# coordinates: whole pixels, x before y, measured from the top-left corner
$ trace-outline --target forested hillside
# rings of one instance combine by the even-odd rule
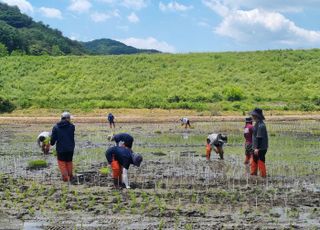
[[[15,55],[36,55],[34,56],[47,55],[57,56],[66,55],[82,55],[86,54],[95,55],[107,55],[112,54],[116,55],[121,54],[152,53],[157,53],[160,51],[152,50],[143,50],[128,46],[120,42],[109,39],[104,39],[94,40],[90,42],[81,42],[75,41],[63,36],[62,32],[56,29],[53,29],[41,22],[35,22],[28,16],[21,13],[18,7],[14,7],[1,3],[0,4],[0,56]]]

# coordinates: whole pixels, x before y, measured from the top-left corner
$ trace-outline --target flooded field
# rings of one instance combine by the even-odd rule
[[[320,121],[294,121],[290,122],[267,122],[270,140],[270,148],[266,156],[268,179],[248,176],[244,163],[244,155],[242,130],[243,122],[204,122],[194,123],[192,129],[186,130],[175,123],[143,124],[119,124],[115,132],[130,132],[135,138],[133,150],[143,155],[144,160],[140,168],[131,167],[129,171],[130,190],[113,190],[111,175],[100,175],[99,170],[106,165],[105,149],[113,144],[106,140],[111,131],[106,124],[76,124],[76,149],[74,160],[78,181],[77,185],[70,185],[60,181],[55,155],[43,156],[36,144],[36,137],[42,131],[51,131],[52,125],[21,124],[0,126],[0,229],[246,229],[250,228],[269,229],[320,229]],[[206,137],[211,132],[221,132],[228,135],[229,141],[225,149],[225,161],[218,160],[218,155],[212,154],[212,160],[208,162],[204,157]],[[49,163],[49,167],[39,170],[28,170],[28,160],[43,159]]]

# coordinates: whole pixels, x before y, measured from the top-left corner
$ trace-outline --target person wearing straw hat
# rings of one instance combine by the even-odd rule
[[[120,188],[123,184],[128,190],[130,187],[128,179],[128,171],[131,164],[136,165],[134,166],[140,167],[140,165],[143,159],[141,155],[139,154],[133,153],[131,150],[124,146],[120,147],[118,146],[114,146],[109,148],[106,152],[106,157],[108,162],[111,166],[112,171],[112,175],[115,188]]]
[[[62,177],[63,181],[67,182],[73,180],[73,163],[72,163],[75,145],[74,132],[75,134],[75,126],[71,122],[71,115],[68,111],[61,114],[61,121],[59,122],[53,127],[52,132],[50,144],[52,145],[56,145],[58,164]]]
[[[251,175],[257,175],[257,172],[259,169],[261,177],[266,177],[267,173],[266,174],[265,158],[268,148],[268,134],[266,126],[264,122],[265,118],[262,109],[258,108],[253,109],[250,113],[255,123],[253,131],[253,145],[254,153],[251,158]]]
[[[245,146],[245,159],[244,164],[247,165],[250,163],[251,156],[253,155],[252,137],[253,133],[253,121],[251,117],[247,117],[246,119],[245,117],[244,135],[245,141],[244,148]]]
[[[224,158],[224,151],[223,147],[226,142],[227,144],[227,136],[220,134],[213,133],[213,134],[208,135],[207,139],[206,152],[206,159],[209,160],[210,160],[212,149],[218,154],[219,154],[221,160],[225,159]]]

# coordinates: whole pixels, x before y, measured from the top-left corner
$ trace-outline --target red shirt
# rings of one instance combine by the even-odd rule
[[[248,123],[244,128],[244,132],[245,142],[247,144],[252,144],[253,142],[253,137],[252,139],[253,131],[253,125]]]

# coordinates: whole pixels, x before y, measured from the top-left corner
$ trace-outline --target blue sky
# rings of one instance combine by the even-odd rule
[[[62,31],[64,35],[76,40],[87,41],[100,38],[111,38],[139,48],[151,48],[160,50],[165,52],[182,53],[190,52],[233,51],[254,50],[316,48],[320,48],[320,26],[319,22],[320,8],[320,1],[314,0],[199,0],[160,0],[37,0],[0,0],[11,5],[17,5],[21,11],[32,17],[37,21],[42,21],[47,24]]]

